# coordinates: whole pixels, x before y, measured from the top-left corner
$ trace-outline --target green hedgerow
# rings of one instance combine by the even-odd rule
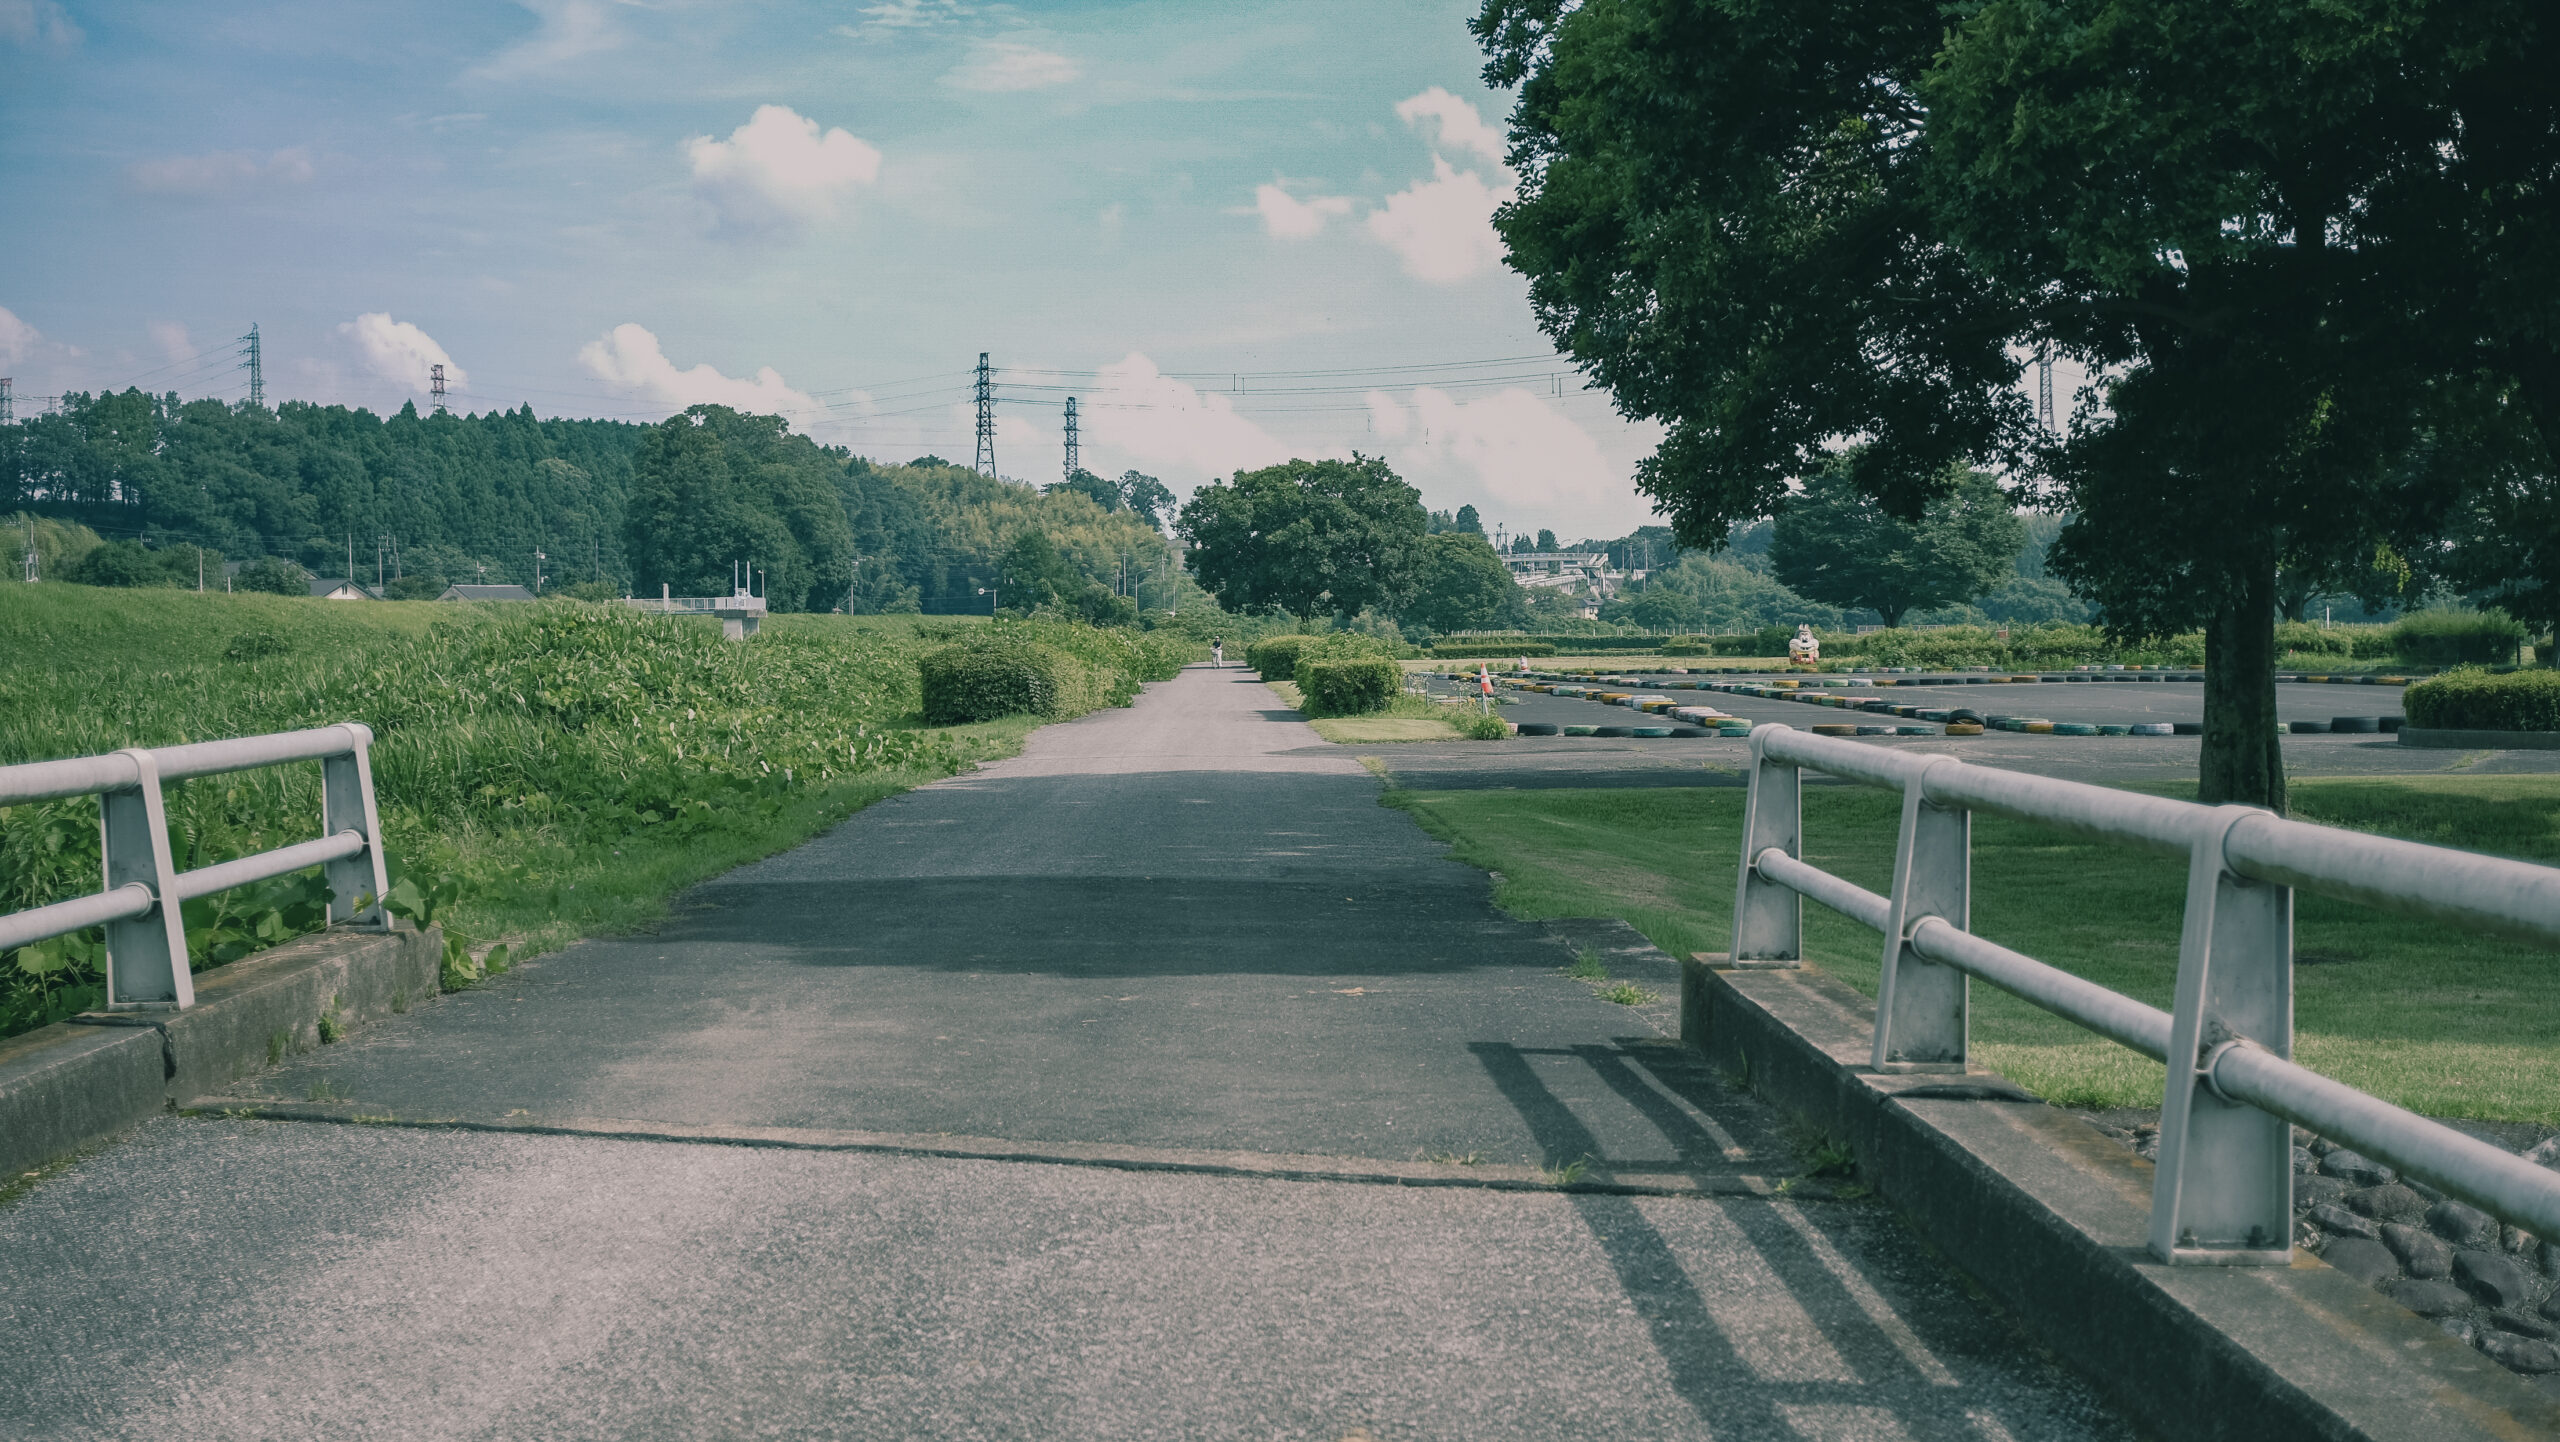
[[[1297,680],[1305,703],[1304,710],[1311,717],[1367,715],[1385,711],[1402,689],[1403,671],[1394,661],[1374,658],[1302,661],[1296,666]]]
[[[2533,670],[2499,675],[2472,668],[2452,672],[2411,686],[2403,699],[2408,724],[2427,729],[2524,731],[2560,731],[2560,672]]]

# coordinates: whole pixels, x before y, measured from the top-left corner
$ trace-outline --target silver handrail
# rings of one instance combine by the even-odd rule
[[[2242,806],[2207,806],[1979,766],[1765,724],[1752,731],[1753,768],[1738,881],[1732,959],[1761,966],[1802,964],[1801,898],[1810,898],[1884,935],[1871,1065],[1879,1072],[1964,1071],[1968,1061],[1967,983],[1976,978],[2154,1059],[2187,1058],[2168,1069],[2151,1224],[2151,1250],[2166,1262],[2281,1265],[2291,1262],[2293,1125],[2304,1126],[2536,1235],[2560,1236],[2560,1174],[2292,1062],[2292,893],[2298,889],[2535,940],[2560,941],[2560,869],[2313,825]],[[1971,813],[1986,812],[2187,858],[2189,875],[2175,1010],[2163,1012],[1969,931]],[[1872,893],[1801,860],[1801,772],[1806,769],[1904,793],[1892,896]]]
[[[195,999],[180,906],[183,901],[320,865],[332,890],[330,921],[388,928],[381,900],[388,886],[369,753],[373,732],[358,722],[327,727],[0,767],[0,806],[92,795],[100,797],[103,887],[98,893],[0,916],[0,951],[99,926],[107,933],[107,1008],[189,1007]],[[172,781],[313,760],[322,763],[322,837],[181,873],[176,870],[168,836],[162,786]]]

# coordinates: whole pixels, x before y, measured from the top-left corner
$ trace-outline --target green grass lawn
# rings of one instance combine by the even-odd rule
[[[2428,1115],[2560,1124],[2560,957],[2545,949],[2306,894],[2297,896],[2296,1058],[2317,1070]],[[1466,861],[1499,873],[1498,903],[1522,918],[1619,915],[1674,955],[1727,950],[1745,792],[1739,788],[1387,793]],[[2185,865],[1989,815],[1975,823],[1973,930],[1984,936],[2166,1010],[2173,998]],[[2547,863],[2560,862],[2560,776],[2295,779],[2293,809],[2303,819]],[[2162,1067],[1980,983],[1972,987],[1974,1057],[2059,1103],[2086,1106],[2157,1105]],[[1879,789],[1808,785],[1803,802],[1807,860],[1879,893],[1888,892],[1900,798]],[[1872,996],[1881,962],[1881,937],[1811,902],[1806,905],[1808,959]]]

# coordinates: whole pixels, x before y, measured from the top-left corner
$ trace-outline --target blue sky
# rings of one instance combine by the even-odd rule
[[[1001,377],[999,468],[1033,481],[1059,474],[1063,398],[1078,395],[1088,469],[1146,469],[1175,487],[1293,455],[1384,453],[1438,508],[1475,503],[1492,523],[1610,536],[1649,518],[1626,478],[1652,441],[1551,357],[1484,218],[1511,182],[1499,159],[1506,98],[1481,86],[1466,3],[1042,4],[453,0],[437,5],[0,1],[0,363],[22,398],[106,386],[240,396],[230,338],[260,325],[269,395],[389,408],[425,394],[428,364],[447,362],[458,406],[653,419],[703,399],[784,412],[806,431],[881,459],[972,454],[966,370],[987,350]]]

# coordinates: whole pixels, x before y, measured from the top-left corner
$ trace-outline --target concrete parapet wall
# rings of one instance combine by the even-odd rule
[[[1849,1144],[1860,1173],[1927,1238],[2017,1315],[2026,1329],[2069,1359],[2165,1437],[2234,1442],[2425,1438],[2429,1441],[2560,1436],[2560,1402],[2361,1283],[2299,1250],[2291,1268],[2163,1266],[2145,1248],[2154,1166],[2079,1118],[2025,1094],[1994,1073],[1879,1075],[1868,1069],[1874,1009],[1869,999],[1817,971],[1721,971],[1693,960],[1683,972],[1683,1037],[1802,1125]]]
[[[323,1016],[349,1031],[437,994],[442,942],[438,929],[393,931],[335,930],[310,936],[197,975],[197,1004],[185,1011],[92,1014],[0,1041],[0,1180],[107,1137],[153,1113],[214,1092],[287,1056],[320,1046]]]

